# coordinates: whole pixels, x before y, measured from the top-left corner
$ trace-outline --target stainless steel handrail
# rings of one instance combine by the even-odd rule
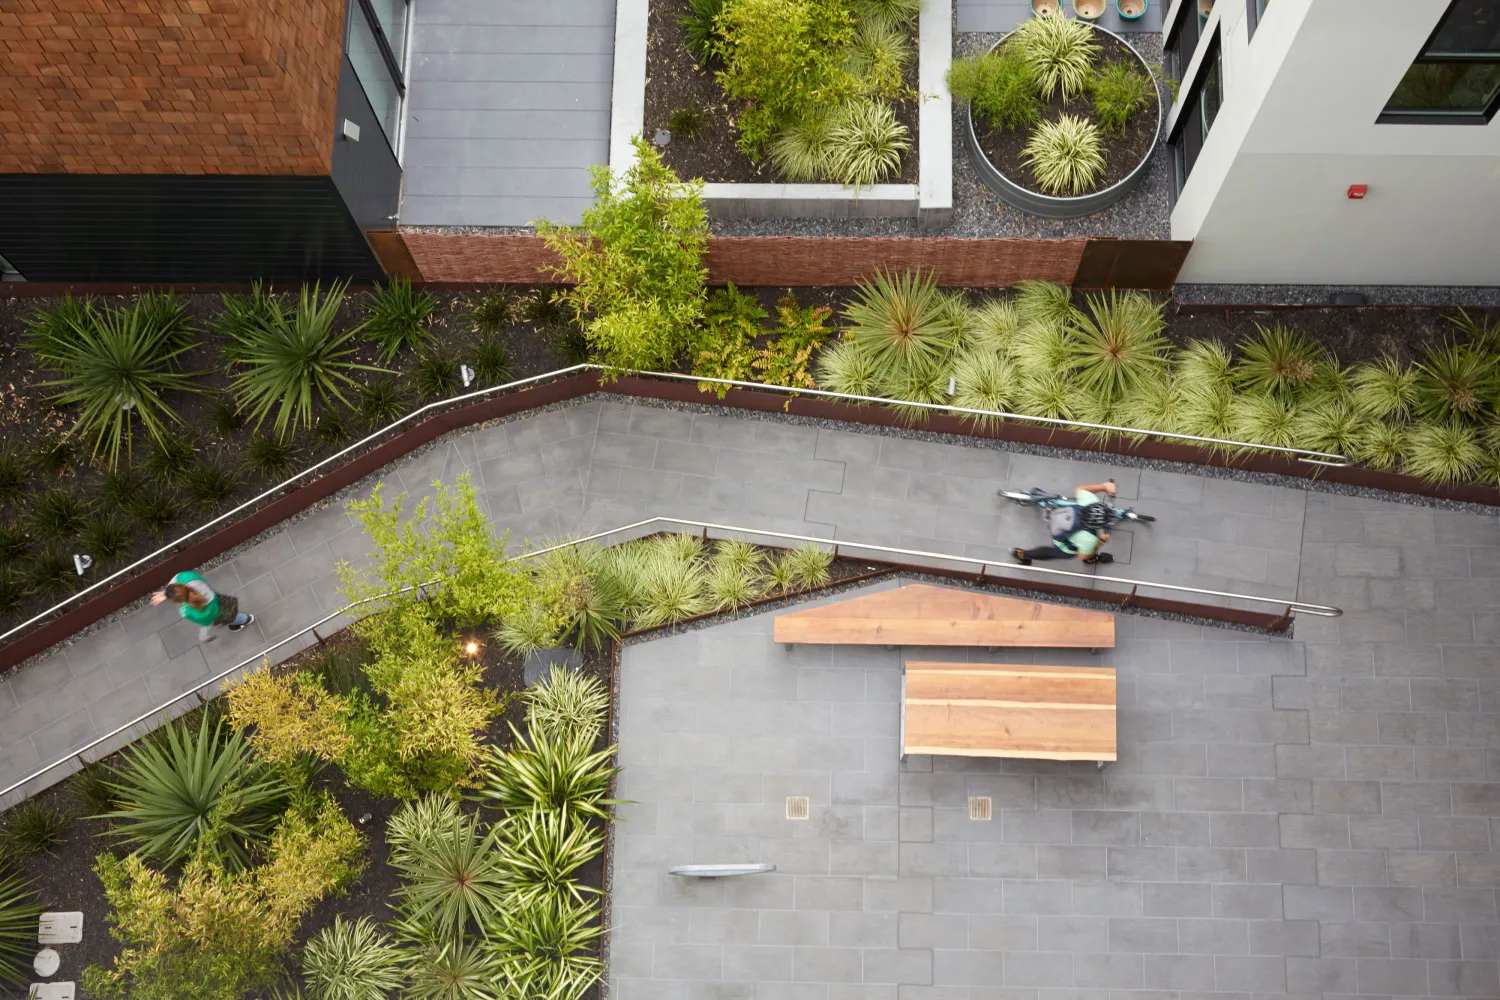
[[[552,379],[585,371],[622,372],[604,365],[584,363],[426,404],[322,460],[311,465],[238,506],[214,518],[0,634],[1,643],[66,608],[83,597],[173,551],[187,541],[224,522],[386,434],[427,413],[494,394],[516,390]],[[672,372],[638,371],[629,374],[680,381],[695,382],[864,403],[891,404],[962,415],[1017,420],[1133,436],[1157,437],[1242,449],[1271,451],[1296,457],[1299,462],[1340,468],[1351,464],[1347,457],[1339,454],[1167,432],[948,405],[908,401],[746,381],[696,376]]]

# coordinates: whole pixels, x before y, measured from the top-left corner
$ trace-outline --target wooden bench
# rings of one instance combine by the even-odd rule
[[[906,646],[1032,647],[1111,648],[1115,645],[1113,614],[1003,597],[978,592],[920,584],[912,584],[777,616],[774,621],[774,640],[781,643],[854,644]]]
[[[902,755],[917,754],[1020,758],[1099,762],[1100,766],[1116,759],[1116,676],[1113,668],[969,663],[908,662],[903,680]]]

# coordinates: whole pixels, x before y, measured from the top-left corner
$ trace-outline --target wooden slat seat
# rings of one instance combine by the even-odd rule
[[[776,616],[774,623],[774,640],[781,643],[1011,647],[1112,648],[1115,644],[1113,614],[924,584],[913,584]]]
[[[903,696],[902,753],[1067,760],[1112,761],[1116,759],[1116,680],[1113,668],[1027,665],[924,662],[907,662]]]

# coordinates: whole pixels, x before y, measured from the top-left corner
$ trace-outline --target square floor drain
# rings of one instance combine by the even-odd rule
[[[993,819],[992,798],[986,796],[968,797],[968,815],[970,820],[979,821],[988,821]]]
[[[787,796],[786,801],[786,819],[791,820],[805,820],[809,818],[810,812],[810,801],[808,796]]]

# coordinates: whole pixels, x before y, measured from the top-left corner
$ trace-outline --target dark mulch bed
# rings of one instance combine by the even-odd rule
[[[783,181],[766,158],[756,163],[740,150],[735,119],[744,102],[730,101],[713,75],[715,67],[699,66],[686,46],[684,32],[677,19],[691,10],[687,0],[654,0],[649,8],[644,126],[647,138],[666,128],[669,116],[678,108],[697,108],[707,119],[705,127],[692,139],[675,133],[669,145],[662,150],[664,160],[684,179],[695,178],[710,182],[771,183]],[[908,95],[894,104],[898,121],[907,127],[910,147],[898,176],[889,177],[885,183],[918,183],[918,100]],[[913,54],[905,68],[903,81],[909,94],[917,91],[916,39],[913,35]]]
[[[1128,119],[1122,136],[1101,130],[1105,151],[1105,171],[1091,190],[1102,190],[1124,179],[1150,154],[1156,136],[1158,123],[1155,105],[1149,105],[1135,113]],[[1031,129],[993,129],[985,119],[975,118],[975,128],[981,149],[998,171],[1015,183],[1030,190],[1044,193],[1036,181],[1034,172],[1021,155],[1031,137]],[[1064,101],[1058,92],[1044,105],[1043,119],[1054,122],[1062,113],[1097,121],[1087,92]],[[1113,61],[1123,61],[1147,73],[1135,51],[1114,37],[1100,31],[1101,50],[1094,63],[1096,70]]]

